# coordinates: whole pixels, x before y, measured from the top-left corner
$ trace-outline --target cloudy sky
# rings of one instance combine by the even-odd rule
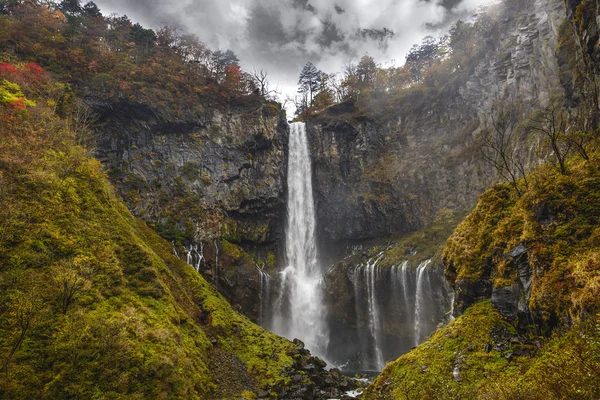
[[[378,63],[402,65],[406,52],[426,35],[436,36],[448,29],[450,23],[460,18],[466,19],[489,0],[95,0],[105,14],[117,13],[127,15],[134,21],[155,28],[167,23],[196,34],[213,49],[231,49],[237,54],[246,70],[267,69],[272,86],[278,86],[283,95],[294,93],[300,70],[307,61],[311,61],[320,69],[328,73],[340,72],[347,62],[357,60],[367,53],[375,58]]]

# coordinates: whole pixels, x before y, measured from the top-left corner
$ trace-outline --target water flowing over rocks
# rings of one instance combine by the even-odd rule
[[[331,331],[328,350],[329,359],[337,365],[349,370],[381,371],[386,363],[395,359],[421,343],[441,324],[447,322],[452,305],[452,292],[443,277],[441,266],[429,260],[413,265],[407,261],[391,266],[386,263],[386,252],[381,252],[367,258],[361,254],[349,257],[332,267],[326,275],[327,292],[325,298],[329,310],[328,321]]]
[[[289,142],[287,211],[285,267],[280,273],[280,292],[274,305],[272,325],[273,331],[289,338],[300,337],[305,341],[313,353],[323,356],[327,345],[327,333],[324,316],[326,312],[322,297],[322,268],[319,262],[316,238],[316,223],[313,196],[311,162],[304,123],[292,123]]]

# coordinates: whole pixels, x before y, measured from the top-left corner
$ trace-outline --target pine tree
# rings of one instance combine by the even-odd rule
[[[80,15],[82,11],[81,2],[80,0],[62,0],[59,5],[59,9],[65,14],[68,16],[72,17]]]
[[[324,73],[316,68],[311,62],[308,62],[303,68],[300,74],[298,83],[299,87],[299,93],[303,94],[305,99],[305,106],[312,105],[315,96],[318,92],[324,77]]]
[[[84,5],[82,10],[84,15],[88,17],[100,17],[103,15],[102,14],[98,6],[93,2],[89,2]]]

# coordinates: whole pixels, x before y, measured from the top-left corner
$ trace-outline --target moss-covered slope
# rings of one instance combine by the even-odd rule
[[[591,399],[600,397],[600,307],[600,224],[600,156],[595,150],[588,160],[573,158],[567,165],[567,174],[563,175],[549,163],[528,176],[528,185],[521,197],[506,185],[496,186],[482,196],[477,207],[458,227],[447,243],[443,256],[447,275],[457,292],[455,312],[463,314],[447,327],[434,334],[427,342],[388,366],[365,395],[365,399],[441,399],[446,398],[517,399]]]
[[[596,399],[600,394],[599,380],[600,376],[600,329],[594,327],[592,320],[576,325],[573,329],[558,332],[549,339],[523,337],[493,309],[490,302],[486,301],[469,308],[465,314],[434,334],[429,340],[410,353],[389,364],[364,395],[364,399],[386,400],[391,399],[511,399]]]
[[[55,114],[57,102],[52,96],[65,88],[40,71],[39,82],[24,77],[32,67],[17,65],[8,86],[13,96],[0,103],[0,321],[0,398],[23,399],[90,398],[178,398],[197,399],[253,397],[251,393],[290,381],[284,374],[291,368],[297,346],[260,328],[232,309],[222,296],[191,267],[172,255],[172,245],[158,236],[142,222],[134,218],[115,194],[99,164],[77,145],[74,132],[68,122]]]

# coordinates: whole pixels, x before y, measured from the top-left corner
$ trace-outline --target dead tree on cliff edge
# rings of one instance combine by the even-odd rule
[[[484,160],[488,162],[495,169],[499,176],[510,184],[515,190],[519,197],[523,194],[518,183],[522,178],[526,188],[528,184],[526,176],[525,164],[518,151],[515,138],[518,132],[518,112],[514,105],[498,107],[491,115],[491,127],[483,132],[480,138],[480,150]]]

